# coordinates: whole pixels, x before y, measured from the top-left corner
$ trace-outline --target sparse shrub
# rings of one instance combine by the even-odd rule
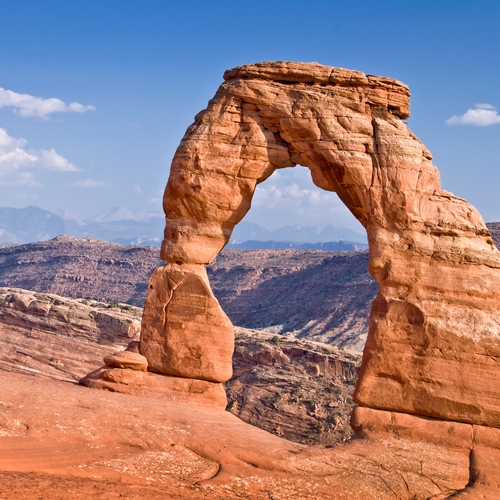
[[[277,346],[279,345],[280,341],[280,337],[276,335],[272,337],[271,341]]]

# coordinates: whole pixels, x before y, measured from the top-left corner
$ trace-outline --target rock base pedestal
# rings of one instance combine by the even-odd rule
[[[111,368],[104,366],[92,372],[80,380],[80,384],[92,388],[106,390],[113,392],[151,397],[172,401],[187,402],[193,402],[218,408],[224,410],[227,404],[226,395],[222,384],[199,380],[161,375],[149,372],[145,372],[124,368]]]
[[[445,492],[448,487],[450,491],[459,490],[452,498],[467,500],[477,499],[492,500],[500,499],[500,429],[465,423],[448,421],[407,414],[361,407],[356,407],[351,417],[351,425],[355,431],[357,437],[346,446],[353,447],[359,446],[361,451],[368,455],[373,443],[404,442],[408,443],[403,454],[394,453],[389,462],[408,476],[427,476]],[[412,459],[409,443],[417,443],[421,447],[417,456]],[[460,481],[464,486],[459,489]]]
[[[127,394],[144,396],[172,401],[189,402],[206,405],[224,410],[227,405],[227,401],[225,391],[221,383],[207,382],[209,381],[163,375],[146,371],[148,366],[146,358],[134,351],[137,347],[136,342],[132,342],[127,351],[119,352],[104,358],[105,365],[82,378],[79,383],[90,388],[105,390]]]

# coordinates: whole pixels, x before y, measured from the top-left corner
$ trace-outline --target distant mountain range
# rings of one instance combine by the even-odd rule
[[[333,225],[316,226],[300,225],[289,225],[270,231],[254,223],[247,221],[241,221],[234,229],[228,248],[253,249],[315,249],[330,251],[356,251],[368,248],[366,236],[344,227],[337,227]]]
[[[344,241],[363,243],[367,242],[366,236],[347,228],[330,225],[319,226],[317,225],[310,226],[306,225],[289,225],[281,227],[273,231],[270,231],[254,223],[246,221],[242,221],[235,227],[229,244],[238,244],[247,241],[264,241],[310,243],[320,243]]]
[[[53,212],[34,206],[30,206],[22,209],[12,208],[0,208],[0,242],[6,242],[18,244],[48,240],[63,234],[80,238],[89,237],[97,238],[126,245],[139,245],[160,246],[165,222],[163,214],[142,212],[138,214],[134,214],[121,207],[113,207],[96,215],[88,220],[82,221],[64,210],[60,209]]]
[[[97,214],[85,221],[62,209],[50,211],[34,206],[24,208],[0,208],[0,243],[9,243],[20,244],[39,241],[46,241],[62,234],[81,238],[91,237],[125,245],[160,246],[162,239],[165,220],[163,213],[151,212],[133,213],[122,207],[112,207]],[[289,225],[270,231],[253,222],[243,221],[236,226],[228,247],[247,249],[316,249],[334,251],[345,251],[362,250],[367,248],[365,236],[349,229],[330,225],[321,226]]]

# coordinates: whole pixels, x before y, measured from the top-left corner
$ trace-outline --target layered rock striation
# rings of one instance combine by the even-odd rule
[[[0,323],[7,325],[56,334],[63,332],[66,337],[104,345],[123,344],[139,336],[142,310],[129,305],[107,304],[95,301],[75,300],[52,294],[43,294],[21,289],[0,287]]]

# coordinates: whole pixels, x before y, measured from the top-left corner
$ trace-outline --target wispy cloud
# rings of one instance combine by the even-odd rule
[[[480,103],[469,109],[462,115],[454,115],[445,122],[449,125],[460,125],[483,126],[488,126],[500,123],[500,116],[493,105],[484,103]]]
[[[308,168],[297,166],[298,167],[277,170],[270,178],[257,186],[248,217],[252,220],[269,228],[276,228],[284,225],[295,224],[313,225],[318,224],[331,224],[348,227],[358,231],[360,227],[346,207],[335,193],[324,191],[314,185]]]
[[[51,98],[45,99],[26,94],[20,94],[0,87],[0,108],[9,106],[14,108],[14,111],[22,117],[35,117],[48,118],[49,114],[56,113],[74,112],[81,113],[96,110],[95,106],[91,105],[83,105],[77,102],[73,102],[68,104],[57,98]]]
[[[141,186],[136,184],[135,186],[134,184],[134,189],[137,193],[141,194],[145,194],[143,192],[143,190]]]
[[[77,171],[78,168],[62,156],[57,153],[54,149],[47,150],[43,149],[39,151],[26,149],[27,141],[22,138],[16,138],[9,136],[5,129],[0,128],[0,185],[22,185],[39,186],[34,174],[38,171],[47,171],[68,172]]]
[[[265,183],[258,186],[254,197],[253,204],[273,208],[277,207],[295,209],[311,209],[322,206],[326,203],[332,203],[332,194],[325,191],[322,191],[316,188],[311,189],[300,185],[296,182],[291,181],[280,172],[275,172],[271,178]]]
[[[57,153],[54,149],[46,150],[42,149],[40,153],[39,159],[45,170],[54,171],[66,172],[71,171],[76,171],[79,169],[65,158]]]
[[[92,180],[93,179],[87,179],[83,180],[77,181],[71,184],[72,187],[87,188],[98,188],[107,187],[109,184],[105,182]]]

